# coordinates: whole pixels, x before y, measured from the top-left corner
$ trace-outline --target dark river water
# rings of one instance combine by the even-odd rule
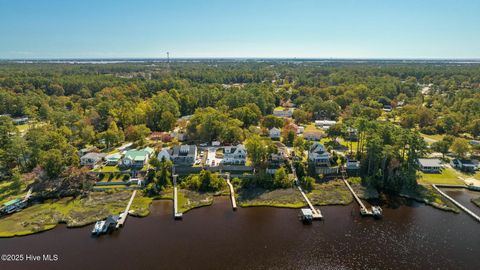
[[[60,226],[53,230],[35,235],[0,240],[0,254],[58,254],[59,260],[55,262],[0,262],[0,269],[296,269],[480,269],[480,224],[464,213],[456,214],[442,211],[411,201],[397,199],[384,206],[384,217],[380,220],[359,217],[358,205],[319,207],[325,216],[325,221],[316,221],[311,225],[304,225],[296,218],[300,210],[268,208],[241,208],[233,213],[228,198],[216,198],[214,206],[197,209],[186,213],[182,221],[175,221],[172,217],[172,203],[168,201],[153,202],[151,215],[145,218],[128,218],[124,228],[110,235],[94,238],[89,235],[92,226],[76,229],[70,229]],[[480,196],[478,192],[447,191],[473,210],[480,212],[469,200],[472,196]]]

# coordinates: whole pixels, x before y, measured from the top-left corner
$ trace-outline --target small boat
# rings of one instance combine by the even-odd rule
[[[101,220],[96,222],[92,231],[92,234],[95,235],[105,234],[113,231],[115,228],[117,224],[119,219],[121,218],[123,214],[118,215],[120,216],[108,216],[105,220]]]
[[[95,224],[93,229],[92,232],[93,235],[99,235],[104,232],[103,231],[105,226],[105,221],[103,220],[99,221],[98,220]]]
[[[380,206],[372,206],[372,211],[373,215],[375,218],[379,218],[382,217],[382,210]]]
[[[311,224],[313,220],[313,213],[311,209],[305,208],[303,209],[301,209],[301,214],[299,216],[301,221],[305,224]]]

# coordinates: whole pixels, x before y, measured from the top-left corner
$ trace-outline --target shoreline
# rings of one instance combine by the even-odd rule
[[[52,230],[61,224],[65,224],[67,228],[80,228],[93,224],[99,219],[106,218],[113,211],[118,210],[118,206],[112,203],[96,210],[86,212],[92,215],[79,222],[74,217],[81,209],[89,206],[82,205],[78,206],[79,202],[86,198],[69,198],[63,198],[56,201],[52,201],[36,204],[22,211],[0,219],[0,226],[10,219],[25,223],[22,219],[18,220],[22,213],[28,218],[39,218],[30,223],[30,229],[5,231],[0,232],[0,238],[22,237]],[[237,198],[238,206],[242,208],[268,207],[290,209],[299,209],[306,206],[306,202],[300,199],[300,194],[293,188],[268,190],[255,188],[257,189],[238,189]],[[338,192],[343,192],[345,187],[337,183],[321,184],[307,194],[315,206],[347,206],[354,202],[350,193],[345,197],[338,196]],[[182,189],[179,194],[181,198],[179,208],[183,214],[192,210],[213,205],[216,197],[229,196],[223,191],[215,193],[201,193]],[[174,201],[169,188],[160,194],[150,197],[142,195],[136,197],[130,215],[139,218],[144,218],[150,215],[153,201],[169,200]],[[446,212],[460,213],[460,211],[441,200],[437,202],[429,200],[426,196],[433,196],[429,193],[407,194],[403,192],[397,196],[421,203]],[[366,187],[356,184],[355,189],[360,191],[360,198],[364,200],[379,199],[381,194],[374,194]],[[106,194],[100,193],[89,195],[87,201],[93,196],[101,196],[116,198],[121,195],[125,197],[122,193],[130,193],[124,190],[119,192]],[[38,210],[42,214],[51,215],[46,218],[55,223],[46,222],[33,214]],[[69,208],[69,212],[64,212],[63,216],[59,216],[58,204]],[[471,200],[480,208],[480,198]],[[76,204],[70,208],[69,203]]]

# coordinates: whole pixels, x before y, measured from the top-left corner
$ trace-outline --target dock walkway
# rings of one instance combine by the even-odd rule
[[[360,211],[362,215],[373,215],[373,212],[366,207],[362,201],[355,192],[348,182],[345,177],[345,171],[342,170],[342,179],[352,194],[359,205],[360,207]]]
[[[291,169],[294,176],[294,182],[296,183],[297,187],[304,199],[307,203],[312,212],[312,218],[315,219],[323,219],[323,216],[320,210],[320,209],[314,207],[313,205],[301,187],[294,167],[293,168],[293,164],[290,163]]]
[[[134,190],[131,197],[123,214],[117,222],[116,227],[117,228],[122,227],[124,224],[128,215],[129,210],[133,202],[134,198],[136,195],[137,190]]]
[[[448,199],[458,207],[474,218],[476,220],[479,222],[480,222],[480,217],[461,204],[445,193],[438,188],[437,185],[433,184],[432,183],[432,187],[435,189],[442,195]],[[439,186],[441,186],[440,184]]]
[[[297,187],[299,190],[304,199],[307,203],[312,212],[312,217],[315,219],[322,219],[323,217],[323,216],[320,210],[315,208],[304,192],[300,186],[299,184]]]
[[[229,176],[226,181],[227,181],[227,185],[229,186],[230,192],[231,201],[233,210],[236,210],[237,208],[237,206],[236,201],[234,188],[230,181],[230,180]]]
[[[179,175],[175,175],[177,174],[173,175],[173,183],[174,187],[173,190],[173,194],[174,206],[173,204],[174,210],[174,218],[176,219],[180,219],[184,216],[183,215],[182,213],[178,211],[178,192],[176,180],[178,176]]]

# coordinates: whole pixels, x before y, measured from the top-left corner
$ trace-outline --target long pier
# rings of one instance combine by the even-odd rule
[[[117,220],[116,228],[122,227],[124,224],[128,215],[129,210],[133,202],[134,198],[136,195],[137,190],[134,190],[130,199],[125,210],[118,221]]]
[[[360,207],[360,213],[365,216],[369,215],[373,215],[373,211],[369,210],[358,196],[353,189],[346,179],[345,175],[346,171],[342,169],[342,174],[341,172],[342,178],[342,179],[348,188],[359,205]]]
[[[27,202],[31,196],[32,194],[32,188],[30,188],[25,196],[23,200],[23,202]]]
[[[313,205],[306,195],[300,186],[301,185],[297,185],[297,187],[299,190],[304,199],[307,203],[312,212],[312,217],[315,219],[322,219],[323,217],[323,216],[320,210],[316,208],[315,209]]]
[[[448,199],[458,207],[474,218],[476,220],[479,222],[480,222],[480,217],[461,204],[445,193],[438,188],[437,185],[433,184],[432,183],[432,187],[435,189],[442,195],[446,198]]]
[[[229,186],[230,192],[230,196],[233,210],[236,210],[237,208],[237,206],[236,201],[234,188],[230,181],[230,177],[227,177],[227,185]]]
[[[294,176],[294,180],[296,184],[298,189],[312,212],[312,218],[315,219],[323,219],[323,216],[320,210],[320,209],[314,207],[313,205],[301,187],[297,177],[295,169],[293,166],[293,164],[290,164],[291,168],[292,171]]]
[[[178,211],[178,192],[176,182],[178,175],[174,174],[173,177],[173,183],[174,187],[173,190],[173,194],[174,206],[173,204],[174,210],[174,218],[176,219],[180,219],[184,216],[183,215],[182,213]]]

